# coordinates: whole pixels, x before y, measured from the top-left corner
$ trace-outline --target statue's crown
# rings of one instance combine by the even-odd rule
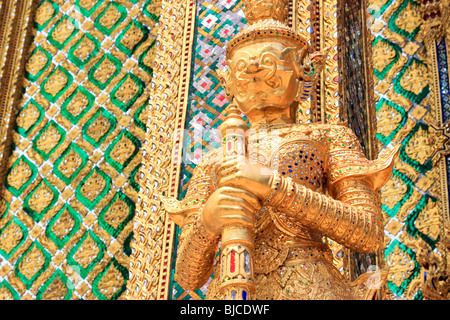
[[[287,21],[289,12],[289,0],[244,0],[243,3],[244,4],[243,9],[246,19],[249,25],[251,25],[259,21],[271,19],[284,23]]]
[[[243,0],[243,11],[249,27],[243,29],[228,42],[226,54],[227,60],[231,57],[234,50],[243,45],[254,42],[268,41],[272,40],[281,41],[292,47],[302,48],[307,47],[307,41],[301,36],[286,24],[288,20],[289,10],[289,0]]]

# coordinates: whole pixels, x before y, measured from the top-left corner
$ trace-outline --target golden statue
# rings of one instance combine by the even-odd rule
[[[175,279],[183,288],[193,290],[202,287],[214,271],[214,277],[210,284],[207,299],[372,299],[375,291],[362,286],[364,275],[349,283],[334,266],[327,238],[361,253],[375,253],[383,243],[384,230],[378,191],[390,177],[398,148],[388,151],[376,160],[367,160],[354,133],[344,125],[311,123],[299,124],[295,119],[299,101],[308,95],[323,66],[326,53],[309,53],[307,42],[284,23],[288,11],[287,0],[244,0],[244,9],[249,25],[229,41],[226,54],[228,71],[221,74],[231,103],[227,118],[220,128],[223,135],[223,147],[203,155],[201,162],[196,168],[183,202],[161,196],[165,208],[174,222],[181,226],[181,232],[177,258]],[[250,124],[249,131],[239,114],[239,110],[246,115]]]

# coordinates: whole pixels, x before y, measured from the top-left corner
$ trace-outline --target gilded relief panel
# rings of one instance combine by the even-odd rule
[[[128,269],[132,231],[132,220],[135,214],[139,188],[136,179],[142,156],[142,145],[145,138],[146,118],[149,96],[146,88],[152,77],[156,29],[155,25],[159,17],[160,1],[59,1],[45,0],[38,3],[34,16],[33,38],[27,53],[27,61],[24,67],[23,93],[12,133],[12,154],[9,159],[2,194],[0,220],[0,299],[118,299],[124,293],[129,276]]]

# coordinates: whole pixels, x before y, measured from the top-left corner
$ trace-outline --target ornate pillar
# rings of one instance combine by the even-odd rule
[[[392,178],[382,190],[381,196],[385,222],[385,260],[390,269],[388,277],[388,287],[394,299],[422,299],[433,296],[429,280],[438,278],[446,273],[448,254],[445,226],[448,219],[448,195],[447,178],[448,170],[443,156],[448,148],[446,133],[443,127],[445,111],[442,103],[449,94],[443,94],[445,89],[444,70],[443,63],[449,62],[445,43],[448,25],[448,1],[385,1],[369,1],[369,12],[372,19],[370,29],[373,36],[372,47],[373,54],[375,99],[378,124],[376,135],[380,151],[390,145],[401,145],[400,156],[395,165]],[[439,296],[439,290],[436,291],[434,297]]]
[[[0,106],[0,181],[4,181],[10,152],[12,131],[15,118],[22,95],[21,93],[22,85],[21,80],[24,74],[24,67],[32,30],[35,7],[35,1],[31,0],[11,1],[7,0],[0,3]]]
[[[173,242],[175,234],[175,225],[167,217],[159,202],[153,194],[156,191],[167,195],[176,197],[178,192],[179,176],[181,168],[182,144],[185,113],[187,108],[193,38],[193,28],[195,17],[196,2],[192,0],[176,1],[167,0],[162,2],[159,22],[160,28],[157,36],[155,49],[153,78],[148,88],[150,95],[147,125],[147,135],[143,147],[143,161],[139,172],[141,179],[141,190],[139,194],[134,222],[134,238],[131,244],[132,254],[130,261],[130,269],[131,276],[127,284],[127,299],[167,299],[169,294],[170,270],[172,258]]]

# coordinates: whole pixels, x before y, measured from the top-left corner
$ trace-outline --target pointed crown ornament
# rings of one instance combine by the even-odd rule
[[[286,24],[288,18],[289,10],[288,0],[243,0],[243,11],[249,26],[242,30],[228,42],[226,56],[228,60],[235,50],[242,45],[251,42],[266,41],[271,38],[284,42],[289,46],[295,47],[299,50],[306,49],[308,45],[306,40]]]
[[[257,22],[262,20],[273,19],[282,22],[286,22],[288,17],[289,9],[289,0],[244,0],[243,12],[244,12],[247,22],[251,25]]]

